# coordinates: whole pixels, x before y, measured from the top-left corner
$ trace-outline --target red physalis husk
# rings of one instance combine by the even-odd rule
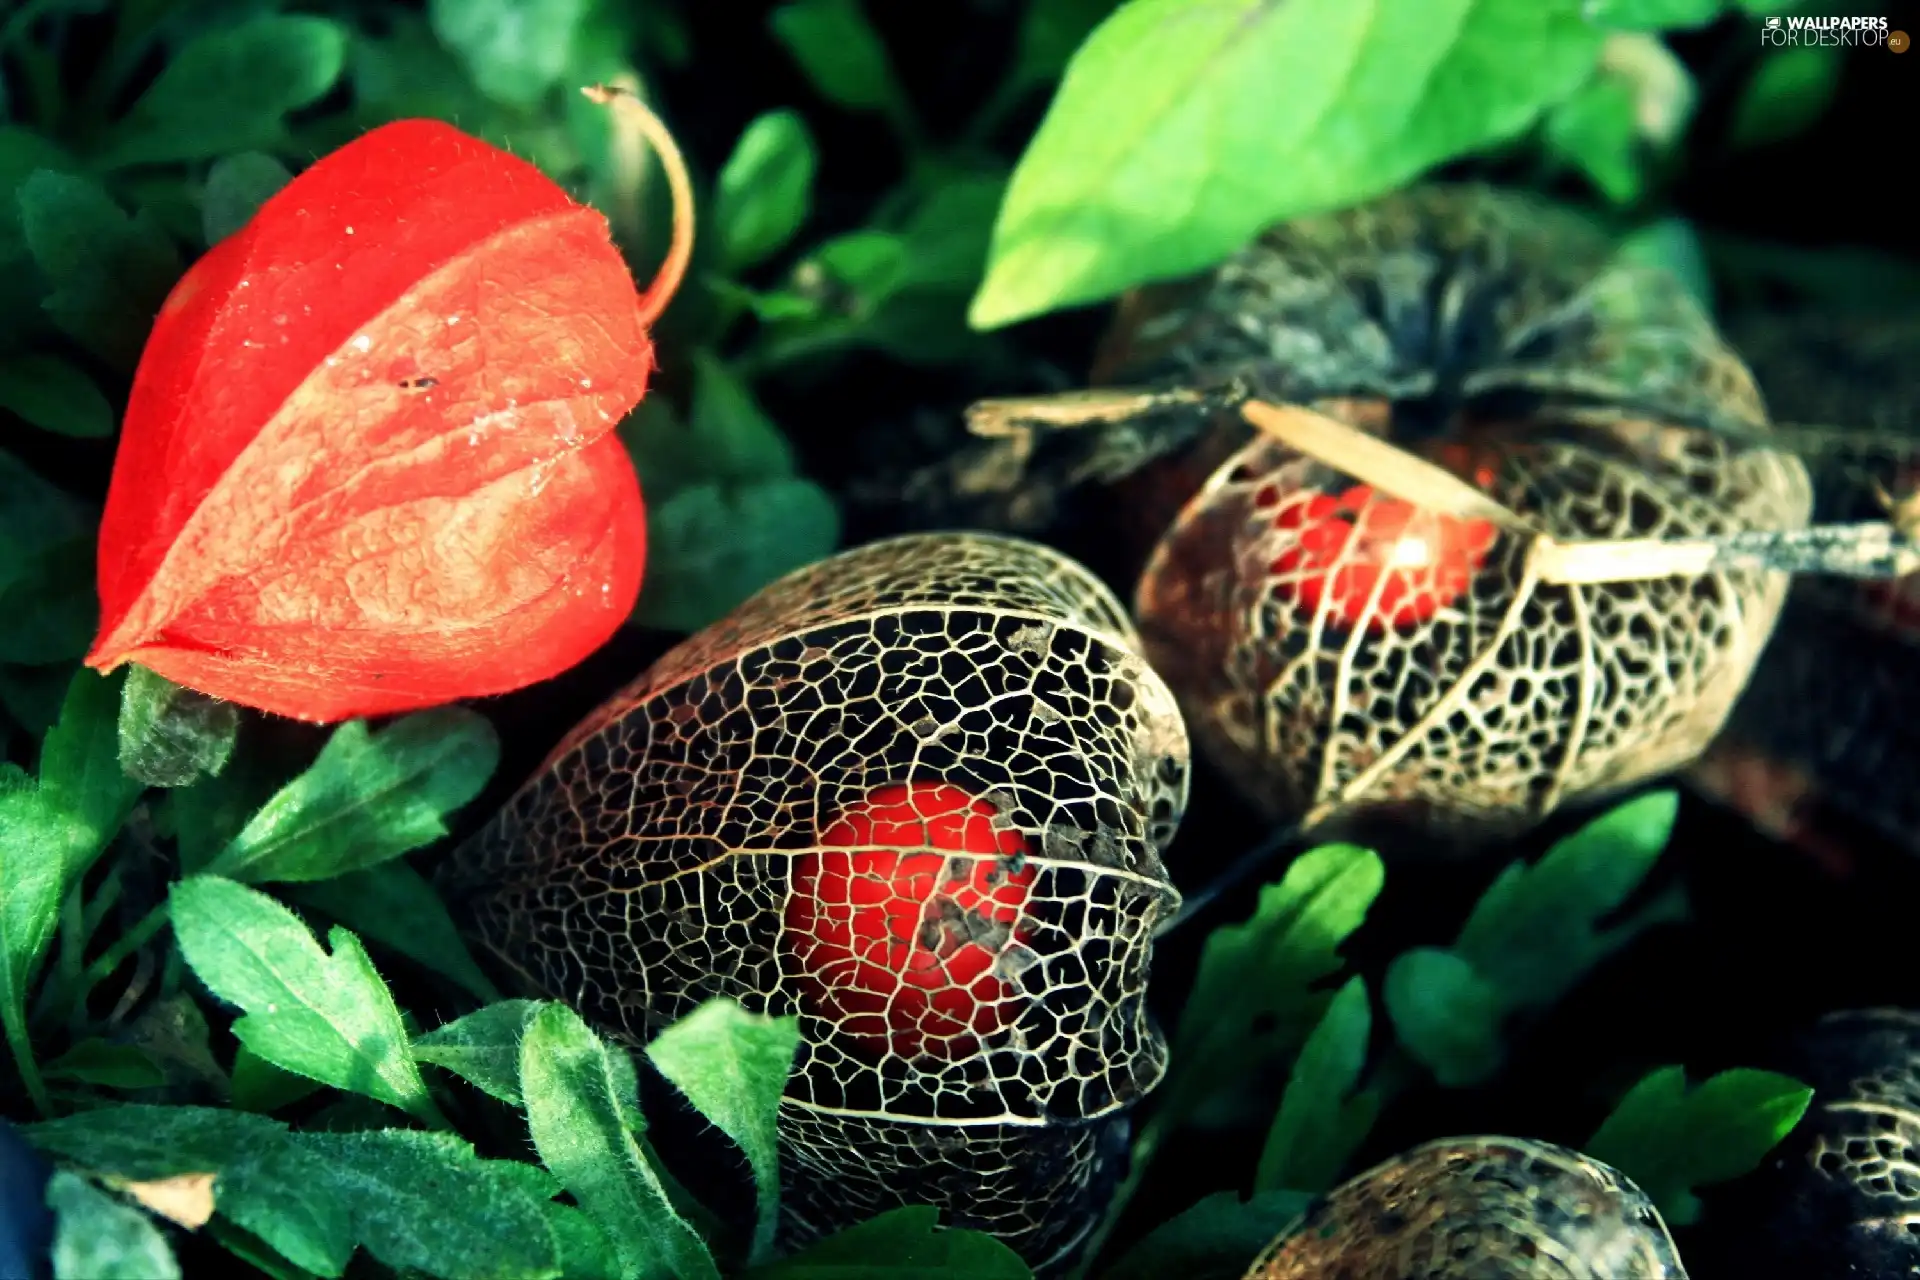
[[[631,611],[641,583],[646,534],[640,486],[614,428],[643,396],[654,360],[648,327],[678,283],[692,238],[684,167],[657,119],[642,125],[663,155],[676,196],[675,249],[643,298],[599,213],[576,202],[532,165],[435,120],[403,120],[374,130],[309,167],[193,267],[165,300],[136,373],[99,539],[100,631],[86,663],[103,671],[131,661],[214,697],[315,723],[400,711],[516,689],[566,670],[604,642]]]

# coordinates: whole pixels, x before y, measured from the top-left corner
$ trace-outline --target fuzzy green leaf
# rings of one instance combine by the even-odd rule
[[[1477,973],[1471,964],[1450,950],[1417,947],[1397,957],[1388,970],[1384,986],[1385,1003],[1398,1036],[1412,1057],[1428,1068],[1443,1087],[1464,1087],[1479,1084],[1494,1076],[1504,1061],[1502,1022],[1506,1012],[1500,992]]]
[[[311,16],[268,15],[233,24],[216,25],[183,46],[108,137],[98,164],[107,168],[203,160],[243,150],[268,150],[287,145],[284,116],[323,98],[344,70],[348,31],[339,23]]]
[[[989,271],[971,305],[970,321],[990,329],[1061,307],[1102,300],[1141,283],[1195,272],[1219,262],[1273,223],[1374,198],[1449,160],[1518,135],[1586,79],[1600,54],[1601,32],[1581,17],[1581,0],[1378,0],[1374,3],[1271,3],[1267,0],[1128,0],[1076,52],[1051,108],[1014,174],[995,232]]]
[[[383,863],[446,835],[445,816],[475,798],[498,764],[499,741],[487,719],[466,708],[444,707],[415,713],[370,734],[364,721],[350,721],[335,731],[313,765],[271,799],[205,869],[206,873],[249,882],[321,880]]]
[[[434,1064],[454,1073],[489,1095],[516,1108],[523,1105],[520,1083],[521,1043],[527,1024],[540,1002],[520,999],[498,1001],[413,1039],[412,1051],[416,1061]]]
[[[579,27],[590,10],[586,0],[429,0],[428,11],[433,30],[442,42],[461,57],[478,88],[491,99],[511,106],[527,107],[539,102],[566,72],[574,53]]]
[[[117,1043],[96,1037],[79,1041],[43,1066],[43,1074],[49,1080],[65,1080],[127,1092],[156,1087],[166,1083],[166,1074],[150,1053],[136,1045]]]
[[[115,416],[111,405],[86,373],[62,358],[41,354],[27,354],[0,361],[0,408],[11,412],[38,429],[76,438],[107,438],[115,432]]]
[[[392,997],[353,933],[336,927],[329,934],[331,954],[321,949],[303,923],[290,911],[262,893],[221,877],[201,875],[176,884],[169,898],[173,928],[185,960],[212,992],[246,1012],[233,1026],[233,1033],[256,1053],[283,1069],[408,1110],[433,1124],[440,1121],[409,1050],[408,1039]]]
[[[899,114],[904,110],[905,97],[896,79],[885,46],[866,17],[859,0],[795,0],[776,9],[769,18],[773,34],[785,46],[823,97],[850,109]]]
[[[726,270],[737,271],[752,267],[784,248],[808,216],[818,159],[813,139],[801,115],[789,109],[763,113],[748,125],[719,174],[714,200],[714,219]]]
[[[323,1087],[318,1081],[286,1071],[258,1055],[244,1043],[236,1049],[231,1077],[230,1105],[239,1110],[267,1114],[310,1096]]]
[[[1313,1197],[1306,1192],[1281,1190],[1259,1193],[1244,1201],[1232,1191],[1208,1196],[1147,1234],[1110,1269],[1099,1273],[1102,1280],[1241,1280],[1256,1255],[1311,1204]]]
[[[30,1142],[89,1172],[143,1181],[192,1172],[216,1172],[216,1215],[259,1239],[293,1265],[320,1276],[340,1277],[358,1245],[391,1268],[416,1268],[442,1280],[547,1280],[560,1275],[542,1205],[551,1181],[524,1163],[480,1160],[469,1143],[450,1134],[388,1129],[348,1133],[291,1132],[282,1122],[239,1111],[213,1108],[126,1105],[105,1107],[22,1129]]]
[[[646,1048],[652,1064],[685,1095],[697,1110],[739,1146],[749,1159],[757,1189],[758,1217],[753,1249],[756,1259],[770,1255],[778,1220],[779,1189],[777,1121],[780,1099],[799,1044],[798,1019],[750,1013],[728,999],[709,1000],[658,1034]]]
[[[684,489],[648,511],[649,566],[634,618],[644,626],[692,633],[718,620],[768,584],[833,552],[842,532],[839,512],[827,492],[811,480],[794,477],[758,481],[732,487],[708,481]]]
[[[1452,949],[1499,992],[1503,1004],[1510,1010],[1542,1009],[1553,1005],[1597,964],[1651,924],[1674,919],[1681,909],[1678,898],[1660,901],[1623,923],[1603,928],[1597,923],[1614,913],[1640,885],[1664,851],[1677,811],[1677,793],[1666,789],[1625,802],[1555,844],[1537,863],[1514,862],[1498,877],[1478,901]]]
[[[945,1228],[938,1225],[938,1211],[930,1207],[900,1207],[841,1231],[786,1259],[748,1272],[748,1280],[1031,1280],[1031,1271],[1009,1247],[993,1237],[973,1231]]]
[[[1770,1072],[1740,1068],[1723,1071],[1689,1090],[1682,1066],[1669,1066],[1651,1072],[1629,1091],[1582,1150],[1626,1174],[1649,1195],[1669,1222],[1684,1226],[1696,1222],[1701,1207],[1691,1188],[1731,1180],[1752,1171],[1797,1125],[1812,1101],[1813,1090],[1792,1078]]]
[[[135,366],[160,304],[182,271],[172,240],[144,213],[130,218],[99,185],[85,178],[41,170],[28,179],[17,192],[23,233],[34,259],[50,288],[41,305],[55,326],[111,366],[130,371]]]
[[[501,998],[497,988],[480,968],[434,887],[408,863],[397,859],[377,866],[320,881],[288,886],[285,895],[304,906],[315,908],[370,942],[380,944],[455,983],[485,1002]]]
[[[621,1097],[625,1085],[613,1064],[615,1055],[570,1008],[546,1002],[531,1017],[521,1042],[520,1079],[534,1144],[542,1160],[607,1235],[627,1273],[672,1275],[680,1280],[718,1280],[719,1273],[705,1243],[671,1205],[662,1182],[630,1126],[637,1115],[622,1106]]]
[[[1669,217],[1643,225],[1623,238],[1616,251],[1616,258],[1625,263],[1659,268],[1679,279],[1703,310],[1711,316],[1716,306],[1714,283],[1704,247],[1692,224],[1683,218]]]
[[[1292,1060],[1332,1000],[1318,985],[1343,967],[1337,950],[1362,922],[1384,884],[1384,866],[1376,853],[1350,844],[1334,844],[1307,851],[1293,862],[1279,883],[1265,886],[1250,921],[1217,929],[1205,942],[1196,978],[1173,1037],[1175,1068],[1161,1104],[1170,1114],[1183,1114],[1222,1087]]]
[[[1258,1164],[1254,1182],[1255,1193],[1281,1190],[1310,1193],[1325,1192],[1338,1182],[1338,1175],[1369,1132],[1379,1112],[1380,1098],[1373,1092],[1356,1093],[1367,1055],[1372,1019],[1365,979],[1354,977],[1338,992],[1300,1051]]]
[[[202,236],[210,248],[245,226],[265,202],[291,181],[291,174],[279,160],[262,152],[250,151],[224,157],[215,163],[209,171],[202,197]]]
[[[238,707],[176,684],[147,668],[132,665],[123,691],[118,722],[120,767],[130,776],[150,786],[185,787],[205,775],[219,775],[233,753],[239,726]]]
[[[76,1174],[57,1171],[47,1186],[46,1198],[55,1215],[56,1227],[52,1255],[53,1280],[178,1280],[182,1272],[165,1237],[147,1213],[97,1188]]]

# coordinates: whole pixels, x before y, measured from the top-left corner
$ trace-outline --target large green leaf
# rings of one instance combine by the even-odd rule
[[[407,1035],[390,993],[353,934],[337,927],[330,932],[331,953],[322,950],[299,918],[266,895],[218,876],[200,875],[174,885],[170,898],[171,923],[185,960],[212,992],[246,1011],[233,1025],[234,1034],[258,1055],[283,1069],[405,1109],[435,1124],[440,1121],[410,1051]]]
[[[799,1042],[798,1019],[749,1013],[730,1000],[718,999],[705,1003],[659,1033],[647,1046],[647,1055],[655,1067],[685,1095],[695,1108],[744,1151],[754,1173],[759,1210],[754,1243],[754,1257],[770,1255],[778,1222],[779,1189],[777,1120],[780,1100]]]
[[[995,229],[990,266],[969,313],[975,327],[992,328],[1061,307],[1104,299],[1143,282],[1186,274],[1216,264],[1273,222],[1350,205],[1388,192],[1443,162],[1518,135],[1588,78],[1600,51],[1602,33],[1581,16],[1581,0],[1130,0],[1100,26],[1074,56],[1048,115],[1017,169]]]

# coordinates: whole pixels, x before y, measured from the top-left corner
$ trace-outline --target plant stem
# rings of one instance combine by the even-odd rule
[[[28,1034],[24,1009],[16,1006],[6,1010],[4,1014],[6,1038],[23,1085],[39,1114],[44,1118],[52,1118],[53,1112],[51,1098],[34,1057],[30,1038]]]
[[[162,901],[109,947],[80,974],[79,998],[83,1001],[93,988],[113,974],[122,963],[152,940],[169,923],[168,902]]]

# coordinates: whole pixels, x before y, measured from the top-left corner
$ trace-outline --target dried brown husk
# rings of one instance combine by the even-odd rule
[[[1426,1143],[1358,1175],[1323,1197],[1281,1233],[1255,1261],[1243,1280],[1438,1280],[1501,1280],[1522,1276],[1552,1276],[1568,1280],[1687,1280],[1668,1228],[1649,1199],[1622,1173],[1576,1152],[1550,1143],[1503,1137],[1465,1137]]]
[[[1786,574],[1764,567],[1670,558],[1648,569],[1646,539],[1696,543],[1729,533],[1804,530],[1813,512],[1805,466],[1771,439],[1766,411],[1748,369],[1674,277],[1615,258],[1608,238],[1574,214],[1530,196],[1480,187],[1431,186],[1275,228],[1206,277],[1140,290],[1125,301],[1092,376],[1119,407],[1103,413],[1097,393],[1051,417],[1015,402],[977,407],[975,429],[999,434],[956,466],[957,487],[999,497],[992,513],[1046,513],[1074,486],[1116,482],[1138,503],[1142,555],[1135,606],[1149,656],[1176,691],[1195,738],[1268,816],[1320,829],[1383,815],[1416,824],[1439,843],[1474,842],[1529,827],[1566,802],[1596,801],[1690,762],[1713,739],[1771,634],[1787,587]],[[1270,567],[1288,538],[1251,507],[1263,486],[1336,492],[1361,476],[1340,450],[1289,448],[1241,419],[1250,401],[1331,418],[1457,471],[1515,516],[1459,606],[1414,629],[1339,627],[1277,601]],[[1387,487],[1381,491],[1425,505],[1435,496]]]
[[[898,1204],[935,1204],[955,1222],[998,1234],[1044,1272],[1066,1264],[1083,1244],[1124,1162],[1128,1109],[1161,1079],[1166,1045],[1143,1004],[1155,924],[1179,903],[1160,858],[1186,804],[1187,740],[1170,691],[1144,662],[1123,605],[1081,566],[1040,545],[992,535],[942,534],[895,538],[843,553],[777,582],[674,651],[578,727],[490,825],[459,850],[445,883],[481,942],[515,970],[529,990],[568,1001],[603,1029],[635,1045],[712,996],[800,1021],[802,1046],[782,1104],[783,1242],[794,1247]],[[1011,1023],[953,1060],[870,1055],[800,996],[782,917],[796,857],[817,848],[829,815],[884,784],[941,781],[988,800],[1036,854],[1022,940],[1007,942],[1003,978],[1021,991]]]

